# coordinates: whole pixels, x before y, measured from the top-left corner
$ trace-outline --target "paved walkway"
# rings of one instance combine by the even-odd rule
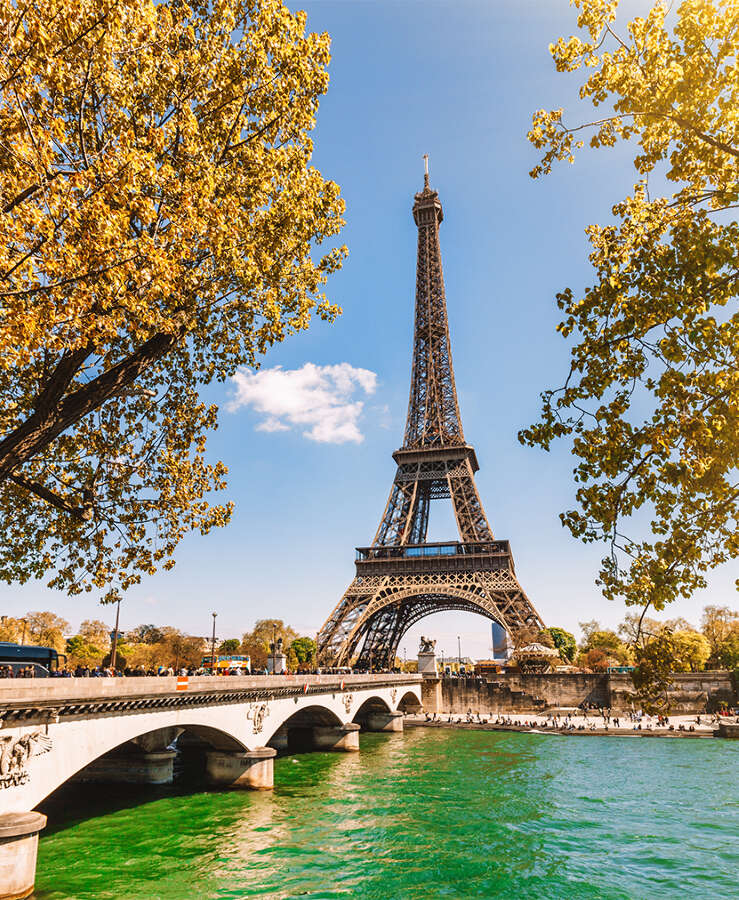
[[[613,716],[607,723],[599,714],[563,716],[552,719],[545,715],[525,714],[492,714],[469,717],[465,715],[446,713],[428,721],[425,714],[405,716],[406,726],[431,727],[451,727],[475,730],[509,730],[576,735],[600,735],[646,737],[713,737],[717,724],[710,715],[691,715],[669,716],[669,726],[658,726],[656,717],[644,715],[639,721],[633,721],[627,716],[617,717],[619,724],[615,724]]]

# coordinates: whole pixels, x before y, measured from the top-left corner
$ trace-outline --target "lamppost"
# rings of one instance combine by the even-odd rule
[[[216,622],[217,612],[212,612],[213,622],[211,648],[211,666],[213,675],[217,674],[215,664],[215,651],[216,629]]]
[[[23,630],[21,642],[21,645],[24,645],[25,641],[27,622],[27,621],[24,617],[23,622]]]
[[[458,673],[462,663],[461,648],[461,640],[459,635],[458,638]]]
[[[117,657],[117,648],[119,624],[119,616],[121,599],[119,596],[117,602],[115,626],[113,636],[110,661],[110,668],[115,672],[116,661]]]

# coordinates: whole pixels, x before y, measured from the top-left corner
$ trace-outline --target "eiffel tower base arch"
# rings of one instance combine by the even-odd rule
[[[441,611],[462,611],[476,613],[500,624],[514,636],[525,629],[541,627],[541,622],[529,603],[515,577],[509,570],[486,572],[441,572],[411,575],[387,575],[357,576],[347,590],[333,615],[336,624],[332,641],[326,641],[322,648],[322,663],[340,666],[353,664],[360,668],[389,668],[393,665],[402,636],[417,622],[425,617]]]

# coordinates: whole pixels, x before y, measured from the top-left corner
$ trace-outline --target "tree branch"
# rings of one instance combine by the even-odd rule
[[[59,399],[59,386],[47,396],[41,395],[48,410],[44,416],[36,411],[22,424],[0,442],[0,481],[8,477],[16,467],[31,459],[46,447],[59,435],[86,415],[98,408],[107,400],[135,381],[152,363],[172,350],[185,334],[185,328],[179,328],[174,334],[158,333],[125,359],[52,406],[48,402],[55,396]]]
[[[81,521],[89,521],[92,517],[91,503],[87,502],[82,507],[75,507],[40,483],[16,474],[9,474],[8,480],[41,498],[55,507],[60,510],[68,513],[75,518]]]

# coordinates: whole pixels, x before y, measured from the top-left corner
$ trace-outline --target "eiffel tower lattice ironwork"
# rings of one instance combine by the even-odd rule
[[[429,187],[428,159],[423,190],[415,196],[413,211],[418,233],[414,344],[410,398],[403,446],[392,455],[398,467],[382,520],[370,548],[357,548],[356,576],[318,634],[318,660],[322,666],[347,666],[353,659],[359,668],[391,668],[403,634],[419,619],[441,610],[463,610],[478,613],[502,625],[513,637],[532,628],[543,629],[543,622],[517,581],[509,541],[494,539],[473,479],[478,466],[475,450],[465,442],[454,380],[438,230],[444,214],[437,193]],[[438,544],[426,542],[431,500],[451,498],[459,533],[459,542]]]

